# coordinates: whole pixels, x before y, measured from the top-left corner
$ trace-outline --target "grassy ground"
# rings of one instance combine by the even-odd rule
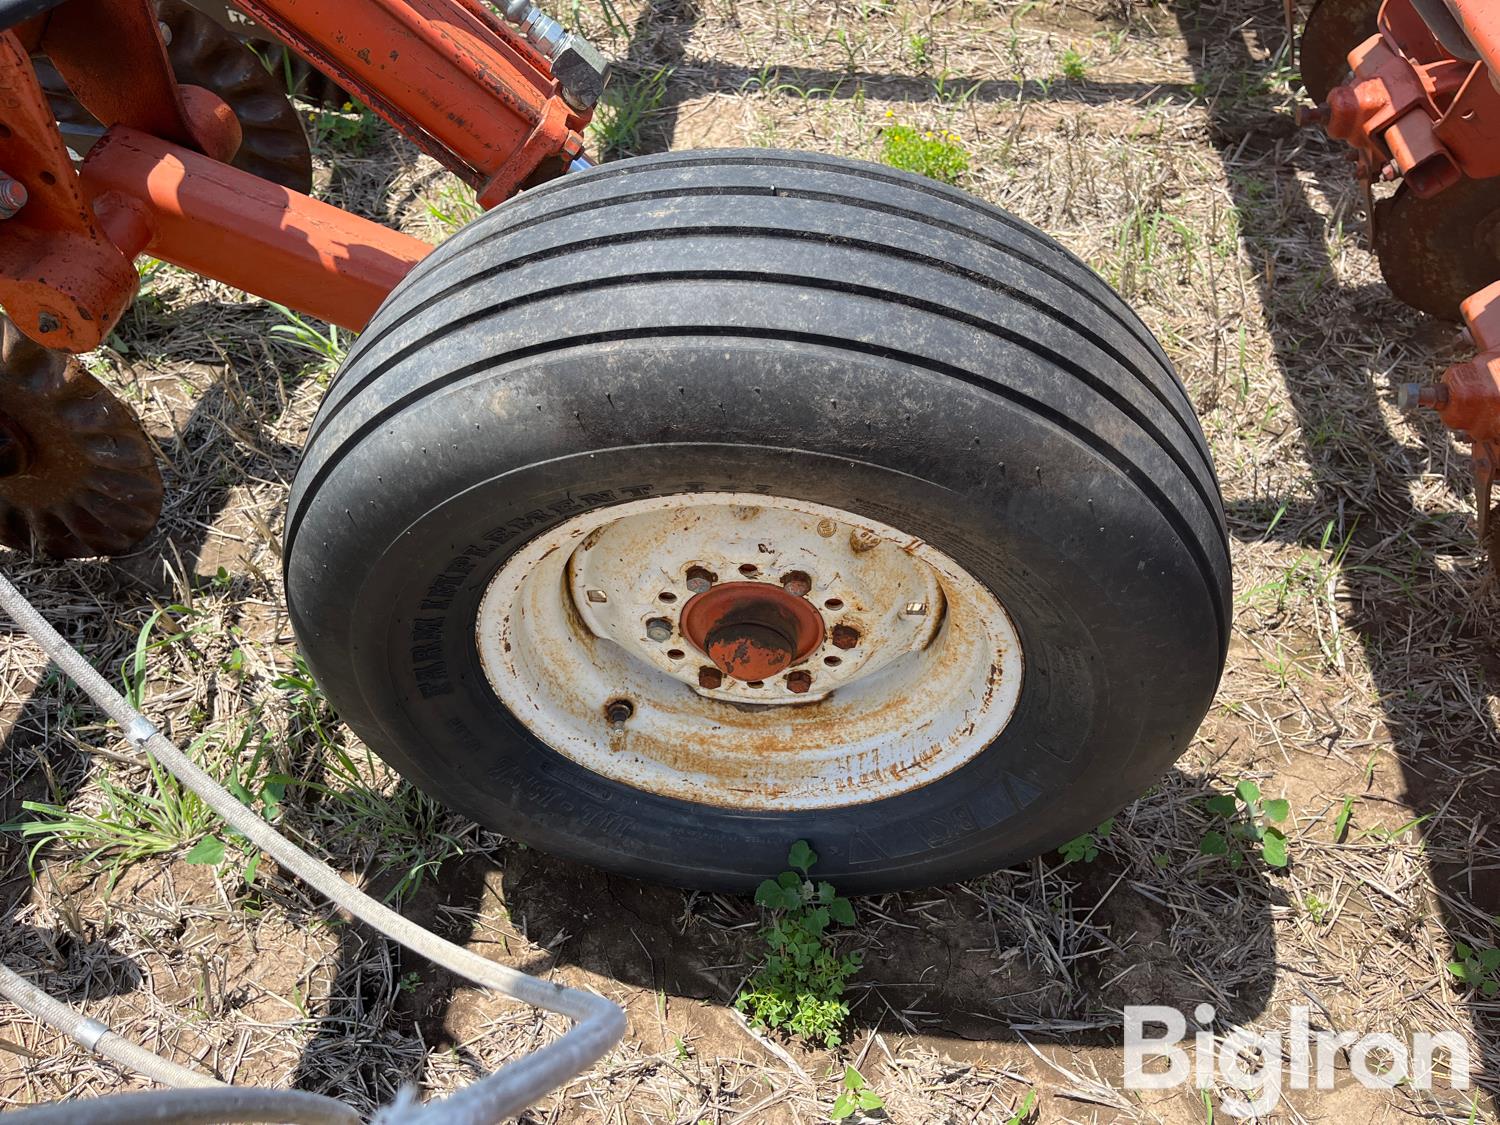
[[[301,440],[345,339],[165,266],[92,366],[138,408],[161,449],[168,492],[160,534],[118,564],[5,562],[41,608],[252,804],[409,913],[488,956],[617,998],[632,1018],[626,1043],[531,1114],[544,1122],[825,1121],[846,1063],[859,1067],[896,1122],[1212,1121],[1198,1090],[1132,1094],[1121,1083],[1120,1006],[1213,1003],[1220,1021],[1284,1031],[1291,1005],[1311,1005],[1316,1025],[1355,1032],[1457,1028],[1475,1045],[1476,1089],[1365,1091],[1344,1072],[1334,1092],[1290,1092],[1272,1120],[1493,1122],[1500,1050],[1491,950],[1500,942],[1494,820],[1500,759],[1496,582],[1475,550],[1467,455],[1433,422],[1398,415],[1392,388],[1459,355],[1452,331],[1392,302],[1364,245],[1362,200],[1336,147],[1289,124],[1296,88],[1281,4],[924,0],[775,4],[767,0],[655,0],[573,13],[620,64],[594,140],[605,156],[714,145],[770,144],[881,159],[949,178],[1051,231],[1121,289],[1160,337],[1188,385],[1217,459],[1234,539],[1237,623],[1224,687],[1198,739],[1158,787],[1118,816],[1092,860],[1055,855],[963,885],[862,900],[849,943],[865,952],[844,1044],[817,1049],[752,1032],[728,1004],[758,958],[758,909],[744,901],[653,888],[559,862],[463,822],[399,783],[333,719],[296,657],[279,588],[278,527]],[[291,1083],[374,1108],[410,1081],[440,1094],[548,1039],[559,1022],[476,993],[349,924],[217,831],[193,800],[132,755],[20,637],[0,644],[4,818],[54,824],[46,834],[0,842],[0,958],[128,1036],[238,1082]],[[473,217],[473,197],[363,114],[317,123],[321,195],[434,239]],[[0,1106],[101,1093],[140,1084],[0,1006]],[[1289,868],[1203,852],[1222,823],[1204,802],[1245,779],[1288,804]],[[1460,943],[1475,952],[1470,984],[1447,968]]]

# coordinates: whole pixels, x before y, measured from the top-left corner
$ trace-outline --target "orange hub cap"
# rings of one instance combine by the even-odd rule
[[[811,654],[823,642],[824,628],[821,616],[809,602],[767,582],[731,582],[720,584],[688,600],[681,613],[681,632],[725,674],[745,682],[765,681]]]

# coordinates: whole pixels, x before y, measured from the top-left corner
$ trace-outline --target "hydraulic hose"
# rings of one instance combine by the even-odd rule
[[[225,824],[354,917],[443,968],[510,997],[575,1021],[562,1037],[440,1101],[420,1105],[407,1098],[380,1111],[374,1120],[381,1125],[489,1125],[513,1116],[598,1061],[625,1034],[624,1010],[602,996],[541,980],[489,960],[432,934],[344,881],[335,870],[287,840],[205,772],[124,699],[106,679],[43,618],[6,577],[0,573],[0,606],[108,716],[118,722],[129,742],[151,755],[223,818]],[[137,1122],[284,1121],[318,1125],[358,1121],[353,1110],[337,1101],[306,1094],[271,1105],[270,1095],[286,1098],[295,1092],[228,1087],[218,1091],[192,1091],[205,1101],[184,1100],[168,1108],[166,1099],[178,1094],[126,1094],[90,1101],[89,1120],[133,1125]],[[105,1030],[89,1044],[98,1025],[42,993],[8,970],[0,980],[0,992],[45,1022],[127,1067],[174,1086],[214,1084],[214,1080],[165,1061]],[[53,1115],[62,1107],[51,1106],[11,1114],[18,1125],[64,1120]],[[239,1116],[226,1115],[234,1095],[247,1099]],[[223,1099],[207,1117],[199,1112],[217,1097]],[[161,1097],[159,1111],[147,1103],[152,1097]],[[332,1106],[349,1113],[339,1118]],[[77,1031],[89,1024],[85,1039]]]

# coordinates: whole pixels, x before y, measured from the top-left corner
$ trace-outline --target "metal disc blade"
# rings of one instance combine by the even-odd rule
[[[1416,196],[1404,183],[1391,197],[1376,202],[1374,218],[1374,248],[1387,284],[1399,300],[1447,321],[1460,319],[1460,302],[1500,278],[1500,177],[1486,180],[1465,179],[1429,199]]]
[[[133,412],[69,355],[42,347],[21,334],[8,320],[0,316],[0,543],[23,550],[36,549],[60,558],[120,554],[136,546],[154,527],[161,509],[163,487],[152,447]]]
[[[1349,72],[1347,54],[1377,31],[1376,21],[1382,0],[1319,0],[1308,16],[1299,45],[1298,54],[1303,85],[1314,102],[1322,104],[1332,89],[1343,82]]]

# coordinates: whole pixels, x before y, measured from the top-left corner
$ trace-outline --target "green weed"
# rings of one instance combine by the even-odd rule
[[[337,110],[319,107],[308,111],[307,116],[309,138],[314,150],[333,150],[352,155],[359,155],[371,150],[378,136],[381,120],[371,109],[356,101],[348,101]]]
[[[919,131],[914,127],[900,124],[888,124],[882,132],[881,161],[892,167],[917,173],[942,182],[955,183],[969,170],[969,157],[958,136],[945,130],[937,132]]]
[[[1500,994],[1500,949],[1492,947],[1477,951],[1465,943],[1458,943],[1455,948],[1456,960],[1447,963],[1447,970],[1455,979],[1472,989],[1476,989],[1488,999]]]
[[[1346,796],[1343,801],[1339,812],[1336,816],[1333,829],[1333,842],[1337,844],[1343,842],[1348,830],[1355,798],[1351,796]]]
[[[1036,1094],[1034,1089],[1029,1089],[1016,1109],[1007,1119],[1005,1125],[1022,1125],[1033,1118],[1036,1108]]]
[[[483,213],[474,192],[458,180],[450,178],[444,181],[432,198],[426,201],[428,213],[452,233],[471,222]]]
[[[933,39],[927,34],[912,34],[907,41],[907,54],[912,70],[923,71],[927,69],[931,62],[930,53]]]
[[[280,312],[285,322],[271,326],[270,334],[287,340],[297,348],[310,354],[315,361],[302,371],[323,379],[336,371],[343,361],[349,341],[337,325],[329,324],[321,328],[315,323],[284,306],[271,302],[272,306]]]
[[[883,1109],[885,1103],[869,1086],[859,1071],[852,1066],[847,1066],[840,1084],[840,1090],[829,1116],[831,1121],[843,1121],[858,1112],[862,1113]]]
[[[659,113],[666,94],[666,84],[674,68],[663,66],[651,74],[633,81],[614,81],[608,86],[588,128],[598,145],[602,158],[635,155],[641,151],[643,130],[653,116]]]
[[[310,807],[299,810],[319,827],[313,834],[329,840],[356,840],[378,860],[380,869],[398,874],[386,897],[394,900],[415,891],[448,860],[463,854],[464,847],[454,827],[466,823],[407,782],[392,783],[387,769],[365,748],[351,754],[332,734],[335,717],[301,654],[296,655],[292,670],[279,676],[272,685],[286,694],[292,706],[292,738],[313,741],[324,765],[321,780],[295,780],[293,788],[317,798]]]
[[[1258,851],[1263,861],[1272,868],[1285,868],[1289,863],[1286,834],[1277,825],[1286,820],[1290,812],[1289,802],[1284,799],[1263,800],[1258,786],[1253,781],[1241,780],[1233,793],[1217,795],[1207,801],[1207,810],[1222,822],[1221,828],[1207,832],[1200,842],[1200,852],[1205,855],[1226,856],[1232,868],[1241,867],[1248,850]]]
[[[24,801],[21,808],[34,817],[2,826],[33,842],[28,854],[28,865],[33,878],[37,877],[36,858],[42,848],[53,844],[75,854],[83,864],[108,857],[108,886],[113,888],[124,868],[144,858],[175,852],[203,838],[218,822],[218,817],[199,798],[168,773],[153,759],[148,759],[149,781],[138,787],[121,787],[102,775],[98,783],[102,798],[97,811],[80,813],[52,803]]]
[[[1114,818],[1110,818],[1099,825],[1094,831],[1085,833],[1063,844],[1058,850],[1058,854],[1062,856],[1065,863],[1079,862],[1092,863],[1099,855],[1101,843],[1110,837],[1114,826]]]
[[[1088,60],[1076,50],[1071,47],[1064,51],[1060,59],[1060,67],[1063,77],[1070,81],[1082,81],[1086,77],[1088,70]]]
[[[758,1027],[783,1028],[802,1038],[833,1047],[841,1041],[841,1027],[850,1010],[843,997],[847,980],[859,969],[863,957],[857,952],[839,954],[828,931],[831,924],[853,925],[856,919],[851,904],[826,881],[815,883],[807,876],[818,858],[805,841],[797,841],[788,852],[789,867],[777,879],[764,881],[756,891],[755,902],[770,911],[770,923],[760,932],[768,947],[767,957],[734,1002]]]

